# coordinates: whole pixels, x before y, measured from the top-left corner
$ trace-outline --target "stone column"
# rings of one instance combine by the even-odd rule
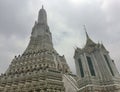
[[[120,76],[118,71],[114,63],[110,57],[111,56],[107,55],[110,65],[112,69],[115,76]]]
[[[88,64],[86,56],[87,56],[85,52],[84,55],[84,60],[86,67],[85,65],[86,69],[86,73],[87,71],[86,77],[88,77],[88,79],[91,75]],[[88,54],[88,56],[89,56],[89,55]]]
[[[93,53],[90,55],[92,55],[93,63],[95,67],[95,72],[97,75],[96,76],[100,79],[102,79],[102,76],[100,71],[99,66],[95,57]]]
[[[88,77],[90,75],[89,72],[88,66],[86,60],[86,55],[84,54],[79,57],[81,57],[81,61],[83,65],[83,69],[85,77]]]
[[[103,66],[105,67],[103,67],[105,71],[104,75],[106,75],[106,80],[107,80],[111,79],[112,75],[109,68],[107,63],[104,57],[104,55],[107,55],[105,54],[107,53],[103,54],[105,53],[103,52],[100,51],[100,53],[102,58]]]

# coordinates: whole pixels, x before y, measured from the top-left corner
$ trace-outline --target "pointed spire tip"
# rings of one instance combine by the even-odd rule
[[[44,6],[42,4],[42,9],[44,9]]]
[[[89,36],[87,32],[86,26],[84,25],[83,24],[84,30],[86,34],[87,40],[89,37]]]

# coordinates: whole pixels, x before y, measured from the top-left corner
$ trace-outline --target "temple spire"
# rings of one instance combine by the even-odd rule
[[[32,30],[31,37],[29,44],[25,51],[25,53],[29,53],[39,51],[45,49],[53,50],[52,36],[50,31],[49,28],[48,24],[47,23],[47,14],[44,8],[42,7],[44,6],[42,6],[39,12],[38,19],[37,23],[36,21],[35,24]]]
[[[86,37],[86,43],[85,48],[91,46],[89,45],[94,45],[96,44],[92,41],[87,32],[86,26],[85,25],[83,26],[85,31]]]
[[[43,4],[42,7],[39,12],[38,19],[38,23],[47,25],[47,14],[45,10]]]
[[[85,32],[87,39],[90,39],[89,34],[88,36],[87,30],[85,25],[83,25]]]
[[[44,6],[42,4],[42,9],[44,9]]]

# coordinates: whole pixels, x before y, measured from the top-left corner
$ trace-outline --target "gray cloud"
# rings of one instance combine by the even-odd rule
[[[82,25],[86,24],[88,32],[90,36],[95,42],[102,41],[106,47],[110,52],[111,57],[115,60],[117,67],[120,67],[119,59],[120,51],[119,53],[120,39],[120,35],[119,37],[120,31],[120,20],[120,15],[119,11],[120,9],[120,1],[118,0],[94,0],[88,1],[90,0],[80,0],[79,2],[76,0],[52,0],[48,1],[32,0],[24,0],[20,1],[16,0],[1,0],[0,3],[0,43],[1,41],[0,48],[1,52],[0,53],[0,73],[4,72],[10,63],[12,59],[15,55],[21,54],[27,46],[32,28],[33,24],[34,26],[34,21],[37,20],[37,16],[38,12],[41,7],[43,3],[47,11],[48,17],[48,23],[50,27],[50,29],[53,35],[53,38],[54,46],[59,53],[61,54],[65,54],[67,61],[71,68],[73,72],[75,72],[74,59],[73,60],[74,51],[74,47],[76,46],[80,47],[83,47],[85,43],[85,38],[84,29],[83,31]]]

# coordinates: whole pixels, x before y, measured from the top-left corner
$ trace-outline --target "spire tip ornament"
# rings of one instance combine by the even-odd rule
[[[44,6],[42,4],[42,9],[44,9]]]
[[[87,30],[85,25],[83,25],[83,26],[87,39],[89,39],[89,34],[88,36]]]

